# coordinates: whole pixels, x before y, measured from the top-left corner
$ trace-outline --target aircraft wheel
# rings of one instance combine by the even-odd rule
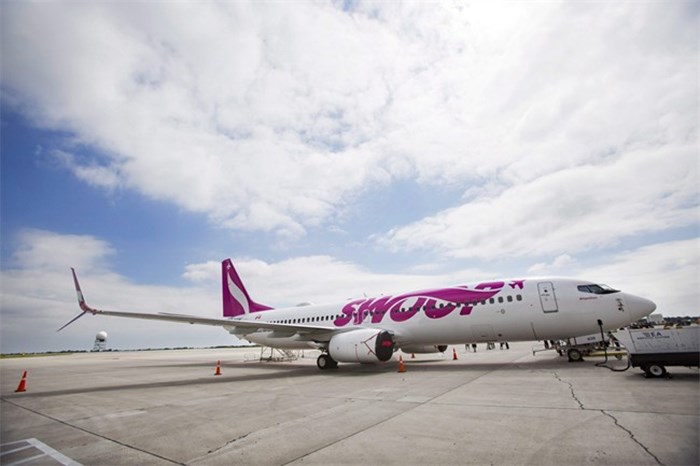
[[[644,370],[647,377],[655,378],[659,378],[664,376],[668,373],[665,368],[662,364],[655,363],[652,363],[645,365]]]
[[[571,348],[567,350],[567,355],[569,362],[579,362],[583,361],[583,356],[580,350],[579,350],[575,348]]]
[[[332,359],[330,355],[324,353],[320,355],[317,359],[317,365],[319,369],[323,370],[337,368],[338,363]]]

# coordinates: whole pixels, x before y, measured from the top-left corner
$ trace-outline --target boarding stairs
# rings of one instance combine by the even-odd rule
[[[277,348],[261,347],[260,361],[273,362],[273,361],[278,362],[283,361],[287,362],[296,360],[298,358],[297,354],[290,350]]]

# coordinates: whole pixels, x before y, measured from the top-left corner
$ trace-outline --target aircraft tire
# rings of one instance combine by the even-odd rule
[[[324,370],[330,369],[337,368],[338,364],[330,355],[324,353],[320,355],[317,359],[317,365],[319,369]]]
[[[567,355],[569,363],[570,362],[582,362],[583,360],[583,355],[580,350],[579,350],[575,348],[571,348],[567,350]]]

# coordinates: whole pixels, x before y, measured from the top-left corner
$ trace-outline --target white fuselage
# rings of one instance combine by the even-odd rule
[[[376,298],[364,298],[333,305],[315,305],[269,310],[247,314],[235,319],[317,327],[312,337],[301,332],[260,329],[249,331],[240,328],[228,327],[230,333],[255,343],[272,347],[292,349],[322,348],[327,340],[318,330],[328,329],[328,336],[339,331],[366,328],[386,330],[393,333],[397,346],[459,344],[498,341],[523,341],[561,339],[600,332],[598,321],[602,321],[603,330],[612,330],[635,321],[653,312],[655,305],[649,300],[618,291],[594,292],[586,290],[593,283],[574,279],[554,278],[541,279],[507,280],[433,290]]]

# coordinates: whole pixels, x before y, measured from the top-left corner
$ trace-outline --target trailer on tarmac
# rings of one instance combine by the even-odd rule
[[[583,357],[589,355],[593,352],[605,348],[608,344],[608,342],[603,335],[597,333],[594,334],[570,338],[561,344],[560,344],[562,351],[560,354],[566,354],[569,362],[576,362],[583,361]]]
[[[568,338],[565,340],[547,341],[543,348],[537,347],[533,347],[532,351],[533,356],[539,352],[554,350],[561,356],[566,355],[569,362],[580,362],[584,361],[584,356],[597,356],[602,355],[601,351],[604,351],[614,343],[614,347],[608,350],[608,354],[619,359],[627,352],[620,351],[619,344],[608,334],[595,333],[595,334]]]
[[[631,367],[639,367],[644,371],[646,376],[653,378],[667,376],[666,366],[673,366],[700,367],[700,326],[692,326],[690,327],[661,329],[663,328],[626,329],[616,332],[615,337],[628,349]]]

